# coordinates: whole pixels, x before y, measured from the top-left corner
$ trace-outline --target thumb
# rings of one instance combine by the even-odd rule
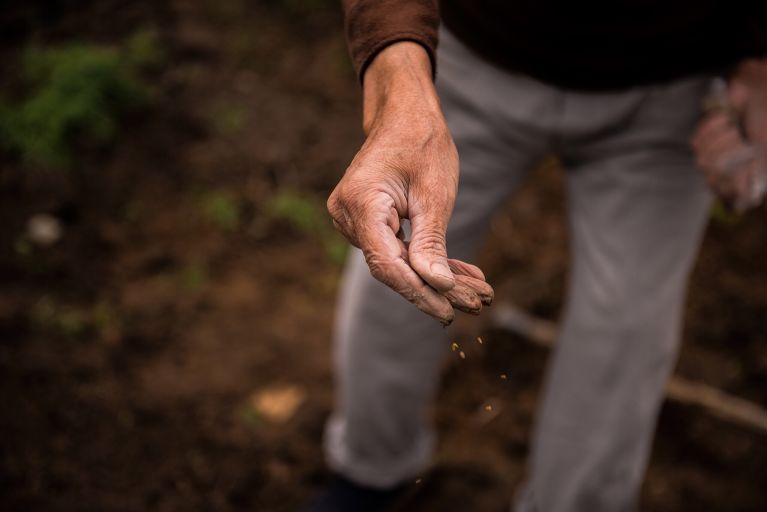
[[[439,292],[447,292],[455,286],[455,278],[448,265],[446,246],[446,229],[447,219],[442,219],[440,215],[425,213],[417,215],[412,215],[410,220],[412,232],[408,250],[408,257],[410,265],[428,284]]]

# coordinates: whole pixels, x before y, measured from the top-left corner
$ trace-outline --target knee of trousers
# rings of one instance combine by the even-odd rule
[[[579,283],[574,283],[548,378],[544,416],[540,428],[586,444],[599,442],[600,438],[627,439],[635,435],[641,436],[653,426],[666,381],[675,361],[679,346],[683,291],[683,282],[671,286],[653,286],[628,280],[621,286],[600,288],[594,284],[578,288]]]
[[[356,481],[378,486],[408,478],[429,459],[433,436],[427,413],[436,391],[440,363],[448,349],[446,336],[441,326],[398,295],[371,277],[361,256],[354,254],[347,270],[336,332],[336,368],[337,402],[333,417],[326,431],[326,450],[331,467]]]

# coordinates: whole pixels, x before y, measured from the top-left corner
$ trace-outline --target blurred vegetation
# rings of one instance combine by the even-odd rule
[[[75,339],[93,335],[101,336],[105,331],[116,328],[120,321],[117,313],[108,303],[100,302],[92,306],[84,308],[59,303],[49,296],[44,296],[35,304],[30,313],[30,322],[34,328],[49,335],[60,336],[64,338]]]
[[[264,422],[259,413],[250,401],[248,401],[239,408],[239,416],[243,423],[250,429],[254,431],[261,429],[264,425]]]
[[[227,231],[234,231],[238,226],[240,222],[240,210],[237,199],[229,193],[222,191],[211,191],[206,193],[201,197],[200,204],[205,218],[214,225]]]
[[[319,240],[322,244],[329,260],[337,264],[342,264],[345,260],[349,245],[331,225],[323,203],[316,197],[289,190],[280,192],[267,203],[267,212],[270,217],[282,220],[286,222],[299,232]]]
[[[26,235],[21,235],[14,241],[13,248],[18,266],[17,268],[27,274],[41,276],[50,273],[53,266],[50,261],[49,252],[38,246],[32,243]]]
[[[715,200],[713,204],[710,213],[710,217],[713,222],[719,225],[726,226],[732,226],[739,223],[742,219],[742,215],[735,212],[725,206],[721,200]]]
[[[149,96],[149,87],[141,77],[141,71],[159,65],[165,56],[158,47],[155,34],[150,31],[140,31],[116,48],[93,44],[75,43],[50,47],[31,45],[23,52],[22,77],[25,93],[22,98],[0,100],[0,146],[19,155],[25,163],[61,168],[71,166],[76,160],[77,148],[85,144],[102,146],[112,141],[116,135],[120,116],[147,103]]]
[[[313,194],[287,189],[279,192],[266,203],[263,212],[267,221],[280,223],[301,234],[320,242],[329,261],[335,264],[341,264],[345,261],[348,249],[348,243],[333,227],[324,206],[324,201]],[[242,223],[242,210],[240,200],[235,194],[222,190],[213,190],[202,193],[197,200],[201,213],[207,222],[225,231],[236,231]],[[186,286],[190,289],[196,289],[198,286]],[[196,281],[192,279],[184,281]]]
[[[178,277],[177,275],[178,282],[182,289],[191,292],[195,292],[202,291],[208,284],[210,280],[209,273],[206,265],[196,262],[194,262],[189,264],[179,272]]]
[[[247,114],[243,106],[236,104],[221,104],[210,114],[211,120],[211,124],[218,134],[225,136],[234,136],[239,134],[244,127],[247,121]]]

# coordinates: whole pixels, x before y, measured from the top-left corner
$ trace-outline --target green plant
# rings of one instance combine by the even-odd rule
[[[201,200],[201,207],[206,218],[215,225],[225,230],[232,231],[239,225],[240,217],[240,210],[236,199],[226,192],[220,191],[215,191],[204,194]]]
[[[94,305],[91,309],[90,316],[90,320],[96,330],[101,332],[111,327],[117,326],[120,322],[118,312],[110,303],[101,301]]]
[[[333,228],[323,205],[316,197],[291,191],[282,191],[267,203],[267,212],[273,218],[283,220],[299,231],[307,235],[320,240],[328,258],[335,263],[341,263],[345,260],[348,249],[348,244]]]
[[[89,305],[76,305],[63,303],[50,296],[44,296],[33,305],[28,314],[28,320],[33,328],[47,335],[70,339],[101,338],[112,336],[119,336],[122,323],[119,313],[110,303],[102,301]]]
[[[246,403],[239,408],[239,415],[242,421],[246,426],[252,430],[258,430],[263,427],[263,420],[257,410],[250,403]]]
[[[184,289],[188,291],[200,291],[207,286],[209,279],[208,269],[204,265],[197,263],[192,263],[180,271],[178,278],[179,285]]]
[[[216,131],[223,136],[232,136],[241,132],[247,121],[247,114],[241,105],[220,105],[210,114],[211,123]]]
[[[56,47],[29,46],[23,56],[23,80],[28,94],[12,104],[8,99],[0,102],[0,145],[19,154],[25,162],[56,167],[66,167],[74,162],[77,147],[85,143],[102,145],[112,140],[116,134],[119,117],[124,113],[145,104],[148,98],[148,88],[140,78],[141,67],[156,65],[161,58],[160,52],[154,49],[154,36],[149,33],[138,33],[126,42],[122,49],[90,44],[73,43]]]
[[[741,220],[741,216],[726,207],[721,200],[715,200],[710,212],[710,219],[717,224],[728,226],[737,224]]]
[[[319,203],[316,198],[303,194],[292,191],[282,191],[269,201],[267,205],[267,209],[272,217],[284,220],[303,233],[313,235],[319,235],[325,229],[326,221],[324,210]]]
[[[122,54],[125,64],[134,70],[146,68],[158,68],[166,59],[166,55],[159,42],[157,32],[150,29],[137,31],[127,39],[122,49]]]
[[[34,307],[31,312],[31,320],[33,325],[42,330],[67,337],[72,338],[76,338],[82,336],[94,328],[93,324],[87,313],[76,309],[58,304],[48,297],[43,297]]]
[[[44,275],[52,270],[51,260],[49,252],[41,250],[40,247],[36,246],[30,241],[28,237],[22,235],[17,238],[13,245],[16,262],[20,271],[30,275]]]
[[[346,260],[349,248],[348,242],[335,231],[331,235],[323,239],[323,243],[326,255],[332,262],[339,265],[343,264]]]

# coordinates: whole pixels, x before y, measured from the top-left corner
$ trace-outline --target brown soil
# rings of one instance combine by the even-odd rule
[[[139,27],[156,27],[169,57],[164,68],[151,77],[155,90],[154,106],[128,119],[114,148],[85,157],[74,173],[32,172],[6,157],[0,164],[0,401],[0,509],[7,511],[132,511],[139,510],[294,511],[326,478],[320,447],[323,423],[331,407],[330,335],[339,267],[327,257],[321,241],[268,214],[267,201],[286,189],[325,198],[360,143],[358,88],[346,58],[335,1],[103,1],[15,2],[3,12],[0,76],[13,75],[25,40],[117,42]],[[483,346],[467,340],[465,361],[446,350],[444,384],[435,412],[441,440],[433,471],[413,486],[405,511],[504,511],[523,476],[528,434],[547,353],[503,332],[486,331]],[[712,221],[692,283],[685,336],[678,373],[767,405],[767,284],[765,208],[735,222]],[[644,511],[766,511],[767,436],[712,418],[702,410],[666,403],[643,495]],[[482,261],[493,283],[505,283],[499,293],[544,318],[557,319],[567,264],[561,172],[550,167],[541,169],[497,218]],[[282,384],[297,386],[307,398],[285,424],[273,424],[253,411],[251,396],[259,390]],[[52,248],[17,251],[28,217],[39,212],[52,212],[64,221],[64,238]],[[214,190],[232,196],[241,214],[236,229],[224,229],[203,212],[199,199]],[[491,397],[499,415],[483,424],[481,406]],[[475,325],[462,325],[462,339],[473,340]],[[233,109],[243,118],[233,125],[225,120]]]

